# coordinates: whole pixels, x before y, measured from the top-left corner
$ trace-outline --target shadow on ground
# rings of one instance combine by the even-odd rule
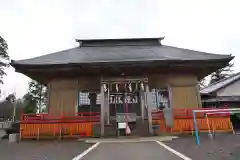
[[[196,145],[195,137],[191,136],[183,136],[179,138],[172,141],[164,142],[166,144],[176,150],[195,160],[239,160],[240,158],[240,135],[234,135],[230,133],[218,133],[215,138],[215,140],[213,140],[209,139],[208,135],[204,134],[200,135],[200,146]]]

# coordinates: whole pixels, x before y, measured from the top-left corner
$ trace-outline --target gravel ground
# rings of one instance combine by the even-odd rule
[[[186,136],[170,141],[164,142],[165,144],[178,151],[193,159],[194,160],[239,160],[240,158],[240,135],[236,135],[224,133],[218,134],[217,133],[215,140],[210,140],[208,136],[206,134],[204,135],[200,135],[200,146],[196,145],[195,137],[191,136]]]
[[[71,159],[81,153],[92,145],[93,144],[86,144],[82,142],[72,141],[41,141],[23,141],[19,143],[13,143],[9,144],[7,140],[4,140],[0,142],[0,160],[73,160]]]

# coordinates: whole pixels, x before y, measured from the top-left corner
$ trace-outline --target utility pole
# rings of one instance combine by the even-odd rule
[[[16,115],[16,96],[15,87],[14,90],[13,95],[11,99],[11,103],[13,104],[13,112],[12,121],[15,122],[16,117],[15,119]]]

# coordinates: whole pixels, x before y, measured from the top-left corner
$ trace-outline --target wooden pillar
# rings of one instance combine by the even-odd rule
[[[109,101],[109,88],[108,86],[108,90],[105,94],[105,103],[104,107],[106,108],[106,119],[107,117],[106,121],[109,126],[110,123],[110,109],[109,111],[110,107],[109,104],[110,106]]]
[[[147,102],[148,117],[149,127],[149,131],[152,135],[153,134],[152,121],[152,104],[153,106],[152,101],[152,94],[149,90],[149,88],[148,84],[146,84],[146,88]]]
[[[104,136],[104,118],[105,114],[104,103],[105,100],[103,99],[105,99],[104,94],[104,88],[102,83],[101,86],[101,90],[100,97],[101,111],[100,116],[101,116],[100,120],[101,126],[101,136]]]
[[[104,93],[104,111],[105,109],[104,113],[105,111],[104,116],[104,122],[105,120],[108,125],[110,124],[109,111],[109,91],[105,92]]]
[[[200,87],[197,83],[196,87],[196,91],[198,104],[198,108],[202,108],[202,105],[200,91]]]
[[[47,92],[47,96],[48,100],[47,105],[47,112],[49,115],[50,111],[50,107],[51,93],[51,83],[48,83]]]
[[[145,104],[144,100],[145,102],[144,94],[144,90],[141,89],[140,92],[140,101],[141,111],[141,115],[142,123],[144,123],[145,109]]]
[[[170,105],[168,107],[173,109],[172,102],[173,98],[172,100],[172,89],[170,85],[168,85],[168,103],[169,101],[168,105]]]
[[[75,111],[75,115],[78,115],[78,111],[79,113],[78,109],[80,104],[79,103],[79,90],[80,92],[79,87],[79,78],[77,81],[77,90],[76,99],[77,101],[76,102]]]

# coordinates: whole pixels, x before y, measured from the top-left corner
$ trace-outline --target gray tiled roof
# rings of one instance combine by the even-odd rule
[[[240,72],[238,73],[237,73],[229,77],[223,79],[214,83],[213,83],[210,85],[200,90],[200,93],[205,94],[213,93],[214,92],[222,88],[227,86],[233,82],[236,81],[240,79]]]
[[[203,60],[226,59],[232,57],[229,55],[220,55],[207,53],[174,47],[162,45],[144,45],[142,46],[110,46],[102,47],[104,46],[84,47],[78,47],[49,54],[34,58],[16,61],[12,62],[15,64],[42,65],[61,64],[76,63],[82,64],[80,63],[88,63],[111,62],[122,62],[141,61],[164,60]]]

